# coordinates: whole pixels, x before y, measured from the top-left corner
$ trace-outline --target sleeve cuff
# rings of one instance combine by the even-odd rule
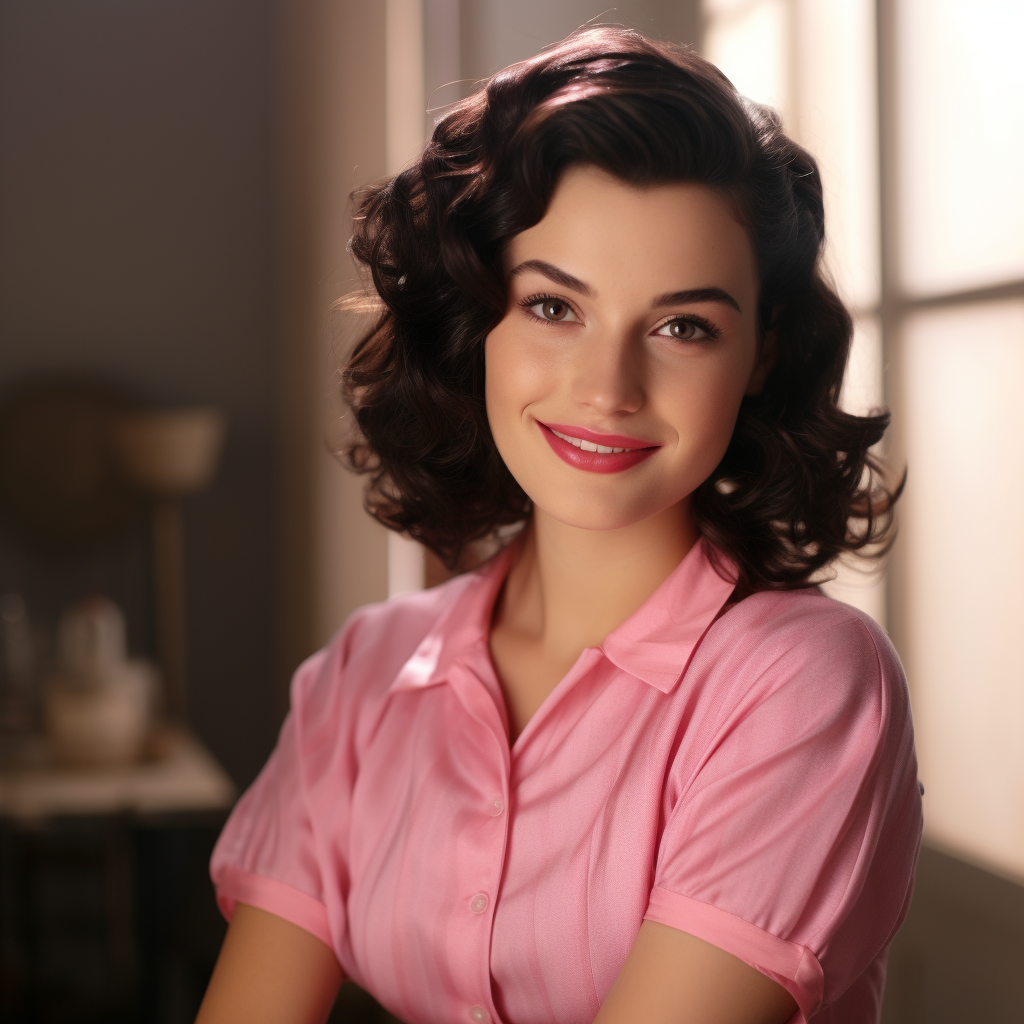
[[[322,903],[305,893],[282,882],[235,868],[222,868],[215,883],[217,904],[225,918],[230,921],[237,903],[245,903],[278,916],[311,933],[333,950],[333,944],[326,909]]]
[[[821,966],[815,955],[806,947],[778,937],[734,915],[716,907],[656,886],[652,891],[645,918],[686,932],[729,952],[784,987],[796,1000],[800,1013],[792,1019],[795,1024],[805,1022],[820,1006],[823,994],[823,974]]]

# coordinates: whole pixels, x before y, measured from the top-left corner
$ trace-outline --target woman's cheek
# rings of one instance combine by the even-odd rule
[[[743,395],[736,386],[733,375],[716,376],[691,391],[686,400],[678,404],[672,418],[678,426],[684,464],[682,486],[692,492],[710,476],[723,458],[731,440]]]
[[[485,405],[491,431],[500,455],[508,464],[510,459],[514,460],[515,436],[516,428],[521,426],[522,411],[528,403],[529,377],[523,360],[515,357],[520,347],[515,344],[514,333],[503,320],[485,340]]]

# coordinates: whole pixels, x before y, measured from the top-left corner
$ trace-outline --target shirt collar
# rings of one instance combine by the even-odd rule
[[[638,610],[607,636],[601,646],[606,657],[618,667],[666,693],[670,692],[680,680],[698,643],[732,593],[737,577],[736,567],[725,555],[701,537],[668,577]]]
[[[481,566],[446,586],[463,586],[390,684],[389,692],[420,689],[445,681],[451,666],[476,645],[487,645],[493,607],[520,544],[518,537]]]
[[[736,576],[734,564],[702,537],[641,607],[606,637],[599,650],[617,667],[668,694],[680,680],[701,637],[714,620],[734,589]],[[403,666],[389,688],[389,692],[420,689],[445,681],[452,665],[478,644],[486,646],[494,603],[520,544],[515,540],[483,566],[466,575],[461,590]]]

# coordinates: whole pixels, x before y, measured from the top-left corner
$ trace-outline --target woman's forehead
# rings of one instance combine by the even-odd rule
[[[645,186],[632,185],[593,166],[570,167],[558,182],[542,220],[511,239],[503,255],[506,275],[526,263],[542,262],[561,269],[596,293],[619,285],[660,294],[685,288],[716,286],[745,295],[751,307],[756,290],[754,259],[746,229],[737,221],[728,200],[707,186],[689,181]]]

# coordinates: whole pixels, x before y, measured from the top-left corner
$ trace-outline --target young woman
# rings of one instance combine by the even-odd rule
[[[888,416],[851,417],[836,406],[850,343],[850,317],[822,275],[822,188],[813,158],[784,136],[774,113],[739,99],[721,73],[693,54],[618,28],[583,31],[495,77],[442,119],[418,164],[361,194],[351,251],[370,273],[377,321],[352,355],[344,380],[360,431],[348,457],[372,478],[367,507],[382,523],[418,538],[453,565],[470,543],[522,524],[517,536],[484,565],[432,590],[361,609],[294,677],[291,711],[271,760],[235,809],[214,854],[212,873],[230,928],[199,1021],[307,1024],[324,1020],[342,977],[353,978],[408,1024],[494,1021],[509,1024],[779,1024],[785,1021],[866,1024],[878,1018],[888,944],[906,912],[922,822],[906,684],[883,630],[813,586],[840,553],[885,547],[894,499],[868,450],[881,438]]]

